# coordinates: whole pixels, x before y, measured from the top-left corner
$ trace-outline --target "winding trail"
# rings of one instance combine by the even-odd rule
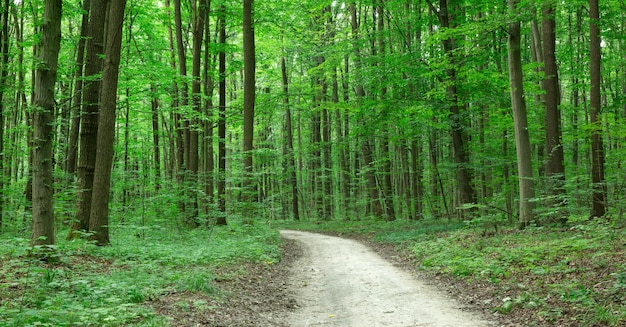
[[[282,230],[281,234],[283,238],[295,240],[301,244],[304,255],[293,264],[292,278],[286,283],[294,294],[299,307],[288,319],[287,324],[291,326],[316,326],[367,327],[384,326],[403,327],[407,326],[468,327],[496,326],[479,315],[466,311],[457,303],[438,290],[388,262],[366,246],[356,241],[314,233],[286,230]]]

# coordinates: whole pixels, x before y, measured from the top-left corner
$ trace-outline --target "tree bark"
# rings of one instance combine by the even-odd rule
[[[4,132],[4,98],[7,81],[9,56],[9,39],[8,34],[9,32],[8,25],[10,0],[5,0],[2,4],[2,10],[1,22],[2,26],[0,32],[0,95],[0,233],[3,227],[4,209],[4,192],[5,172],[4,137],[5,133]]]
[[[88,238],[98,245],[106,245],[110,244],[109,235],[109,202],[111,182],[111,173],[114,151],[115,126],[118,82],[122,34],[122,30],[126,0],[112,0],[108,16],[104,66],[102,78],[101,103],[98,131],[96,161],[90,217],[90,231],[95,232]]]
[[[69,148],[66,166],[66,172],[73,175],[76,171],[76,165],[78,157],[78,143],[80,128],[81,117],[80,113],[82,105],[83,95],[83,77],[85,57],[86,40],[88,36],[89,18],[89,14],[91,6],[91,0],[84,0],[82,8],[84,10],[82,17],[80,37],[77,47],[76,66],[77,68],[75,76],[76,77],[74,91],[74,96],[72,101],[73,107],[71,111],[71,124],[70,131]]]
[[[454,158],[456,166],[456,180],[459,191],[459,204],[476,203],[476,194],[471,182],[472,178],[469,166],[470,162],[467,136],[464,130],[467,126],[463,105],[459,103],[459,94],[457,86],[457,65],[459,65],[457,58],[457,45],[453,37],[448,37],[442,41],[445,53],[448,60],[448,68],[446,69],[447,81],[446,93],[449,106],[451,125],[452,143],[454,151]],[[440,5],[438,17],[442,28],[452,28],[450,11],[448,7],[452,7],[447,0],[439,0]]]
[[[102,57],[104,46],[104,33],[106,14],[109,0],[93,0],[91,4],[89,28],[89,37],[87,43],[87,48],[85,70],[85,76],[89,81],[85,88],[83,103],[81,114],[80,144],[79,151],[79,162],[77,174],[78,191],[77,196],[77,209],[76,218],[71,227],[68,238],[78,237],[77,231],[88,231],[90,225],[89,220],[90,216],[97,143],[98,114],[101,78],[97,77],[102,70],[103,61]]]
[[[45,0],[40,57],[37,67],[35,85],[34,135],[33,148],[34,161],[33,176],[32,245],[51,245],[55,243],[52,170],[53,166],[53,128],[55,101],[54,93],[57,76],[58,58],[60,48],[61,34],[62,0]]]
[[[226,11],[223,4],[220,9],[220,16],[218,20],[219,28],[219,43],[221,46],[219,54],[219,81],[218,85],[219,101],[218,124],[218,177],[217,186],[218,208],[221,213],[217,218],[216,224],[221,225],[226,225],[226,200],[225,196],[226,174],[226,90],[226,54],[224,48],[226,44],[226,33],[225,20]]]
[[[552,195],[556,197],[554,205],[560,207],[565,204],[564,199],[560,198],[565,193],[564,184],[565,180],[564,155],[562,141],[560,103],[560,96],[558,75],[558,71],[555,52],[556,48],[555,25],[555,18],[556,0],[551,0],[543,3],[542,18],[543,49],[544,69],[545,77],[542,83],[543,88],[545,92],[545,111],[546,163],[545,167],[548,192]],[[559,220],[568,219],[561,213],[557,213],[555,217]]]
[[[282,88],[283,90],[283,103],[285,106],[285,117],[286,143],[284,155],[286,159],[286,168],[288,179],[291,189],[291,205],[293,218],[296,220],[300,220],[299,209],[299,200],[295,158],[293,139],[294,139],[293,133],[292,118],[289,100],[289,84],[285,60],[284,55],[281,59]]]
[[[508,55],[511,102],[513,113],[516,145],[520,199],[519,204],[519,224],[520,228],[526,228],[534,219],[534,214],[535,202],[531,200],[535,197],[530,144],[523,84],[523,69],[521,59],[521,50],[520,21],[509,23],[508,32],[509,30],[508,43],[509,51]],[[508,0],[508,5],[511,12],[517,12],[518,0]]]
[[[253,5],[253,0],[243,0],[243,45],[244,59],[243,106],[243,166],[244,176],[243,183],[244,201],[248,202],[254,199],[252,186],[254,178],[253,173],[253,152],[255,101],[255,73],[256,69],[255,48],[255,43]]]
[[[155,176],[154,183],[154,189],[155,193],[159,192],[161,184],[161,159],[160,148],[159,119],[158,111],[160,106],[159,102],[158,97],[155,93],[156,89],[154,85],[151,85],[152,98],[151,102],[152,124],[153,153],[154,169]]]
[[[396,216],[393,198],[394,198],[393,193],[391,158],[392,154],[389,150],[389,134],[390,128],[387,127],[382,133],[383,135],[381,142],[381,154],[383,161],[382,169],[383,173],[383,185],[382,189],[385,206],[385,214],[384,216],[386,221],[392,221],[396,219],[395,214]],[[384,36],[384,20],[385,14],[383,6],[384,4],[383,0],[379,0],[376,6],[378,39],[378,47],[381,58],[384,58],[386,52]],[[381,77],[382,87],[381,86],[380,98],[381,102],[384,102],[387,95],[387,90],[385,77]],[[380,60],[384,70],[386,69],[384,60]]]
[[[204,55],[205,59],[204,66],[204,85],[205,113],[207,118],[204,122],[204,131],[203,148],[205,152],[203,169],[205,184],[205,193],[208,199],[206,209],[211,208],[214,203],[214,147],[213,143],[214,127],[214,105],[213,101],[214,81],[210,71],[214,69],[215,60],[216,56],[210,54],[211,38],[209,20],[205,24],[205,46]],[[207,13],[210,13],[210,0],[207,0]]]
[[[591,217],[603,217],[606,213],[606,187],[604,183],[604,167],[605,159],[602,135],[601,98],[601,45],[599,25],[599,7],[598,0],[589,0],[590,14],[590,74],[591,78],[590,85],[590,115],[592,146],[591,145],[592,169],[592,202]]]

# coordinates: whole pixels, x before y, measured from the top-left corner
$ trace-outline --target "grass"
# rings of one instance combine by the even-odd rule
[[[531,227],[519,232],[514,226],[502,226],[497,233],[487,232],[482,227],[440,220],[383,222],[372,221],[281,223],[281,227],[335,233],[365,236],[377,242],[395,244],[409,254],[418,267],[439,276],[444,276],[462,282],[465,288],[481,297],[482,303],[487,304],[493,312],[509,315],[509,319],[516,319],[525,325],[582,326],[626,326],[626,234],[626,229],[623,222],[612,222],[608,220],[589,221],[581,219],[571,221],[565,226]]]
[[[0,326],[168,326],[175,323],[156,312],[151,303],[172,294],[204,294],[193,302],[181,301],[178,305],[180,311],[205,309],[210,311],[211,305],[205,299],[220,299],[226,296],[217,285],[218,280],[232,279],[238,276],[219,276],[222,267],[237,267],[244,262],[274,264],[280,260],[280,240],[276,229],[285,228],[309,230],[343,235],[365,237],[377,242],[393,244],[410,256],[411,260],[423,270],[455,280],[479,298],[478,302],[522,325],[561,326],[626,326],[626,230],[624,222],[572,220],[565,226],[532,227],[520,232],[513,226],[501,226],[497,232],[488,232],[478,223],[469,225],[458,221],[434,220],[385,222],[374,220],[352,221],[306,222],[275,221],[270,224],[246,225],[232,218],[229,226],[212,231],[204,229],[183,230],[154,221],[148,228],[131,224],[118,224],[112,231],[112,247],[97,247],[83,240],[65,241],[62,231],[53,252],[54,260],[42,261],[28,254],[39,250],[29,247],[28,240],[11,233],[0,234]],[[228,269],[229,273],[244,274],[244,270]]]
[[[155,313],[149,303],[164,295],[179,292],[203,293],[213,298],[223,297],[215,283],[215,271],[223,266],[235,266],[241,262],[255,262],[271,264],[280,260],[280,239],[276,231],[269,228],[264,224],[245,226],[232,222],[230,226],[211,231],[204,229],[178,232],[156,226],[138,231],[138,227],[130,225],[117,227],[112,236],[113,247],[97,247],[83,240],[65,241],[62,232],[54,251],[54,260],[42,261],[28,253],[37,250],[30,247],[27,239],[4,234],[0,236],[0,326],[169,326],[166,318]]]

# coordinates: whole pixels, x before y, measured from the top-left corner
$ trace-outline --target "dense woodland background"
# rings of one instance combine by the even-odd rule
[[[522,226],[566,221],[574,217],[622,217],[626,208],[624,164],[626,101],[626,3],[622,0],[598,1],[469,1],[451,0],[289,1],[277,0],[237,1],[59,0],[2,0],[0,99],[0,223],[3,232],[33,230],[33,244],[54,244],[55,230],[69,230],[69,238],[86,234],[100,244],[109,244],[109,227],[130,222],[194,228],[227,223],[229,219],[359,220],[369,216],[385,220],[429,218],[475,220],[495,223],[520,220]]]

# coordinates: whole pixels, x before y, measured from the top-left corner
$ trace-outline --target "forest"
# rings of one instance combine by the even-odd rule
[[[436,269],[457,277],[486,278],[497,285],[519,274],[496,270],[485,274],[486,259],[456,271],[450,264],[506,241],[531,251],[506,262],[508,269],[537,277],[557,273],[558,279],[581,278],[557,295],[565,308],[558,312],[549,296],[505,297],[524,314],[546,308],[540,324],[564,325],[569,313],[587,325],[619,325],[626,322],[625,214],[626,182],[622,160],[626,161],[626,1],[438,0],[242,0],[0,0],[0,273],[0,322],[11,326],[108,325],[159,325],[160,318],[133,305],[159,296],[161,289],[181,284],[191,292],[214,292],[200,280],[217,278],[199,268],[246,262],[278,263],[281,256],[280,228],[299,228],[356,235],[407,247],[425,270]],[[163,286],[129,288],[131,280],[106,283],[102,271],[155,268],[137,264],[140,260],[168,267]],[[94,308],[80,301],[56,305],[49,292],[67,300],[78,289],[91,294],[97,284],[102,294],[124,294],[97,299]],[[59,321],[54,312],[72,312],[72,306],[87,310]],[[176,264],[193,268],[190,276],[176,275]],[[573,271],[537,271],[539,266],[563,266]],[[451,253],[475,241],[472,254]],[[55,293],[28,288],[28,284],[43,283]],[[514,311],[506,303],[494,309],[502,315]],[[430,257],[433,246],[451,257]],[[36,300],[4,300],[18,295]]]

